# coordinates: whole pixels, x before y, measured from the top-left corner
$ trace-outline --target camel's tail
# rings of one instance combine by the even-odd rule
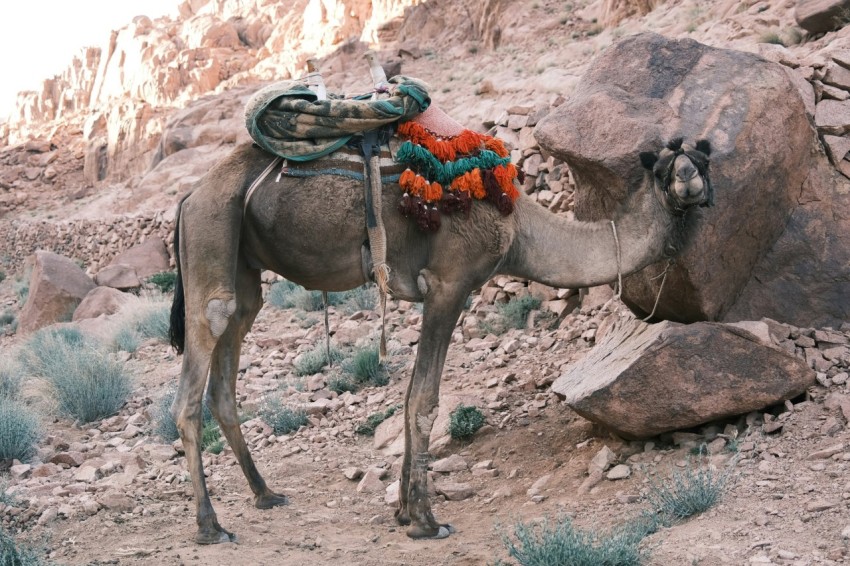
[[[177,275],[175,284],[174,295],[170,317],[170,321],[169,336],[171,345],[176,349],[178,355],[183,353],[185,342],[185,301],[181,270],[179,237],[180,233],[180,221],[182,205],[186,197],[183,197],[178,204],[175,223],[173,244]]]

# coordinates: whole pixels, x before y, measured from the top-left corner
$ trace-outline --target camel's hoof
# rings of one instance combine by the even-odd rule
[[[395,517],[398,524],[402,526],[407,526],[411,524],[411,520],[408,513],[406,511],[402,511],[400,508],[395,511]]]
[[[255,497],[255,507],[259,509],[270,509],[276,506],[288,505],[290,500],[285,496],[269,492],[271,493]]]
[[[235,534],[229,532],[223,529],[215,529],[207,531],[199,531],[195,538],[197,544],[205,545],[216,544],[231,542],[237,542],[237,538]]]
[[[436,540],[446,538],[457,531],[455,529],[451,524],[444,524],[437,527],[424,528],[419,526],[414,526],[408,529],[407,532],[408,537],[415,539]]]

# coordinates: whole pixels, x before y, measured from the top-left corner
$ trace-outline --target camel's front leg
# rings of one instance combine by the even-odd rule
[[[420,276],[420,286],[425,293],[425,301],[422,328],[415,365],[405,402],[405,449],[400,486],[400,506],[397,512],[398,523],[411,525],[407,533],[411,538],[445,538],[453,531],[450,525],[440,525],[432,514],[427,489],[427,471],[430,458],[428,450],[430,434],[438,411],[438,399],[441,374],[453,330],[470,290],[465,285],[444,282],[427,270],[423,270]]]

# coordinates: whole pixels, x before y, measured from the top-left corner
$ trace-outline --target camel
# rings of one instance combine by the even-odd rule
[[[256,468],[240,429],[235,396],[240,345],[263,304],[260,275],[264,268],[312,290],[343,291],[365,284],[370,275],[362,182],[338,176],[266,178],[245,203],[245,192],[274,157],[252,144],[243,144],[211,169],[179,204],[175,240],[179,276],[172,311],[172,344],[184,355],[178,391],[172,410],[180,432],[192,480],[197,517],[197,543],[206,544],[233,541],[235,536],[219,524],[208,494],[201,457],[202,398],[207,387],[207,401],[247,479],[257,508],[266,509],[289,503],[286,497],[270,489]],[[692,147],[678,139],[659,151],[640,155],[646,171],[644,185],[630,195],[613,221],[586,222],[570,221],[551,213],[523,194],[516,202],[513,214],[504,216],[489,202],[475,201],[468,215],[445,216],[438,232],[425,233],[395,211],[401,192],[397,185],[386,185],[383,191],[384,222],[387,236],[387,262],[392,268],[389,283],[392,298],[424,303],[420,340],[404,403],[405,446],[396,519],[412,538],[443,538],[454,532],[450,525],[439,523],[432,513],[427,491],[430,433],[437,414],[440,379],[452,333],[468,296],[496,274],[515,276],[562,288],[581,288],[604,284],[682,252],[696,219],[695,205],[708,206],[713,197],[708,174],[710,143],[702,140]]]

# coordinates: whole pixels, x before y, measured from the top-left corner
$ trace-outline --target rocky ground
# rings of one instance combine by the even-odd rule
[[[118,416],[83,426],[53,417],[35,461],[10,468],[13,502],[2,507],[3,525],[45,546],[58,563],[183,564],[221,562],[268,564],[485,564],[507,556],[500,538],[516,522],[570,514],[581,527],[596,528],[616,525],[644,510],[649,477],[659,482],[694,464],[696,448],[704,442],[709,453],[701,462],[730,472],[731,483],[722,503],[707,513],[652,535],[645,543],[652,553],[648,564],[841,564],[848,552],[850,485],[846,480],[850,448],[846,361],[836,360],[806,395],[759,413],[643,441],[627,441],[613,437],[570,411],[548,388],[562,367],[594,344],[596,327],[608,317],[626,316],[622,307],[600,311],[602,296],[551,329],[552,316],[534,316],[531,328],[475,338],[482,321],[493,308],[477,298],[457,328],[444,373],[433,476],[435,515],[454,524],[459,532],[445,541],[412,542],[393,521],[394,484],[399,468],[399,415],[386,421],[371,439],[354,432],[369,415],[400,404],[415,354],[421,315],[414,305],[393,303],[388,318],[392,351],[390,384],[340,396],[325,387],[332,372],[299,378],[292,373],[295,357],[324,340],[319,314],[265,306],[245,344],[237,388],[243,413],[253,414],[264,394],[281,390],[287,403],[302,404],[310,410],[310,424],[295,433],[277,436],[258,418],[250,418],[242,426],[259,466],[272,486],[291,497],[291,506],[267,511],[254,510],[244,479],[230,451],[204,455],[209,484],[221,523],[239,534],[239,544],[200,548],[193,543],[194,505],[180,445],[161,442],[153,433],[157,402],[179,374],[180,361],[165,344],[150,340],[125,361],[135,378],[135,391]],[[378,316],[372,311],[345,312],[332,308],[333,341],[340,347],[377,336]],[[451,441],[446,434],[445,413],[460,402],[481,407],[488,422],[468,444]],[[817,344],[813,329],[795,329],[791,335],[801,353]],[[26,340],[11,334],[0,341],[3,352],[12,352]],[[27,390],[37,406],[45,407],[43,389],[31,382]],[[15,308],[11,278],[0,286],[7,306]]]
[[[626,315],[620,303],[600,312],[608,297],[593,296],[581,303],[573,292],[552,290],[546,315],[535,315],[527,328],[492,337],[480,330],[494,303],[522,293],[527,283],[504,279],[485,287],[461,320],[448,355],[442,386],[441,415],[460,402],[481,407],[488,423],[468,444],[435,437],[434,508],[438,519],[452,522],[459,532],[444,541],[411,542],[393,520],[393,485],[398,475],[398,415],[389,419],[372,439],[354,431],[370,415],[401,404],[416,351],[421,314],[414,305],[392,303],[388,321],[393,350],[390,384],[340,396],[326,388],[330,372],[301,379],[293,376],[294,359],[324,339],[319,315],[265,306],[246,341],[238,386],[246,436],[268,484],[290,496],[290,506],[266,511],[254,510],[245,480],[229,451],[204,456],[209,483],[221,524],[239,534],[239,544],[200,548],[194,544],[194,503],[179,445],[161,442],[153,433],[156,404],[177,379],[181,360],[163,342],[147,341],[125,362],[135,377],[134,394],[118,416],[81,426],[55,416],[45,416],[45,435],[34,462],[12,467],[7,492],[15,497],[0,508],[3,525],[22,538],[44,547],[55,562],[69,564],[340,564],[485,564],[508,558],[501,537],[516,522],[568,514],[583,528],[613,527],[645,509],[648,486],[692,465],[700,444],[710,450],[703,462],[730,472],[731,483],[722,502],[709,512],[656,533],[644,542],[652,564],[840,564],[850,562],[850,431],[849,360],[819,346],[850,337],[847,323],[826,341],[816,333],[826,329],[790,329],[781,345],[817,366],[819,382],[803,396],[736,419],[637,442],[616,438],[571,411],[548,387],[564,368],[593,346],[604,320]],[[530,135],[535,115],[567,97],[594,56],[622,36],[644,30],[772,55],[811,84],[810,115],[818,102],[846,110],[849,86],[838,49],[850,30],[802,39],[792,18],[794,2],[720,2],[685,0],[665,2],[648,16],[604,26],[594,19],[600,3],[540,1],[506,17],[500,50],[492,51],[479,39],[407,44],[402,71],[435,83],[435,100],[466,125],[481,130],[492,127],[516,144],[529,180],[524,190],[551,210],[570,214],[572,180],[568,170],[538,151]],[[126,234],[135,226],[168,240],[173,203],[209,165],[239,139],[241,101],[255,86],[229,91],[223,86],[215,97],[194,102],[183,113],[147,108],[135,122],[146,134],[110,157],[138,168],[135,177],[97,180],[96,143],[107,126],[74,118],[36,128],[37,140],[0,151],[0,212],[17,238],[2,259],[13,264],[0,286],[0,303],[14,315],[21,314],[13,285],[31,245],[41,244],[99,267],[138,240]],[[294,434],[278,436],[253,415],[262,396],[275,390],[312,411],[309,425]],[[337,311],[330,316],[334,342],[344,346],[377,335],[377,313]],[[326,83],[345,92],[365,90],[365,76],[341,48],[325,61]],[[843,113],[822,111],[824,139],[834,165],[847,174],[843,133],[849,123]],[[171,154],[156,172],[139,169],[156,150],[160,131],[191,131],[193,148]],[[55,415],[39,382],[31,382],[25,394],[46,415]],[[26,336],[0,335],[3,357],[24,344]],[[115,122],[114,132],[142,135]],[[136,217],[103,220],[104,216],[129,212]],[[72,230],[58,220],[78,219]],[[776,47],[773,36],[789,45],[787,50]]]

